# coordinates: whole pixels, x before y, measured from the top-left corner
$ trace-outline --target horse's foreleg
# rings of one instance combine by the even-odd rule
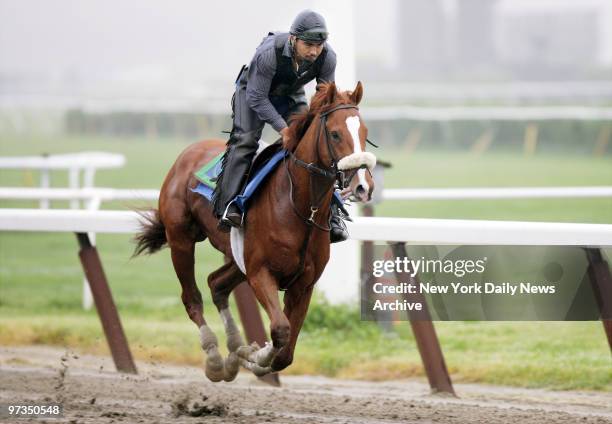
[[[291,328],[287,318],[281,309],[280,302],[278,296],[278,283],[266,267],[262,267],[256,274],[250,277],[250,284],[259,302],[264,308],[270,320],[270,331],[272,343],[268,343],[262,348],[256,345],[241,347],[237,352],[241,359],[242,365],[254,372],[257,375],[262,375],[271,372],[270,364],[278,352],[289,342],[291,332]]]
[[[279,371],[289,366],[292,362],[295,349],[299,333],[305,319],[310,302],[314,286],[312,285],[306,289],[302,288],[298,281],[297,283],[285,293],[284,301],[285,305],[284,311],[289,320],[291,328],[291,335],[287,344],[280,350],[271,363],[271,367],[273,371]]]

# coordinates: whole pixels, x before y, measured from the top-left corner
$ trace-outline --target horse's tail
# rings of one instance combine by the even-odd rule
[[[133,239],[136,243],[136,246],[132,258],[143,253],[152,254],[160,250],[167,242],[164,223],[161,221],[158,209],[150,209],[143,211],[138,211],[138,213],[141,217],[141,231],[136,234]]]

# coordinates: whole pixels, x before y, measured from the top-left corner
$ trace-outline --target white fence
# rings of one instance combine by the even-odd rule
[[[83,173],[83,187],[93,187],[96,171],[99,169],[120,168],[125,164],[125,157],[120,154],[104,152],[81,152],[76,153],[52,155],[13,157],[0,157],[0,169],[30,170],[34,169],[40,171],[40,186],[44,189],[50,187],[51,182],[50,173],[51,170],[64,170],[68,172],[69,186],[73,189],[78,189],[81,185],[81,173]],[[40,201],[40,208],[49,208],[49,200],[44,197],[39,197]],[[71,207],[78,208],[78,198],[71,200]]]
[[[42,198],[46,198],[50,200],[87,200],[98,199],[101,201],[142,199],[145,200],[157,200],[159,195],[159,190],[151,189],[123,189],[103,188],[99,187],[74,189],[70,188],[33,188],[11,187],[0,187],[0,199],[25,200],[36,200]]]
[[[401,189],[382,189],[382,200],[457,200],[480,199],[561,198],[585,198],[612,197],[612,186],[585,186],[581,187],[509,187],[479,188],[423,188]],[[44,198],[50,200],[82,200],[99,202],[117,200],[158,200],[159,190],[151,189],[137,189],[87,188],[74,189],[70,188],[40,188],[0,187],[0,200],[38,200]]]
[[[585,198],[612,197],[612,186],[594,186],[590,187],[584,186],[582,187],[506,187],[484,188],[425,188],[403,189],[384,189],[382,192],[382,200],[457,200],[480,199],[516,199],[539,198]]]
[[[612,225],[606,224],[557,223],[539,222],[463,220],[406,218],[355,217],[353,223],[348,223],[351,239],[362,241],[400,241],[412,244],[417,244],[506,245],[563,245],[586,246],[612,246]],[[17,209],[0,209],[0,231],[84,232],[111,233],[135,233],[139,227],[139,214],[131,211],[108,211]]]
[[[612,225],[595,224],[464,220],[359,217],[354,217],[355,222],[348,225],[352,240],[404,241],[411,244],[430,245],[450,244],[465,245],[561,245],[588,246],[612,246]],[[137,213],[128,211],[39,210],[26,209],[0,209],[0,231],[41,231],[64,232],[132,233],[139,228],[139,217]],[[340,302],[356,298],[358,291],[358,278],[338,278],[337,271],[326,270],[318,287],[331,302]],[[343,270],[357,269],[357,262],[349,265],[344,261],[341,265]],[[337,257],[331,264],[338,261]],[[348,247],[340,246],[343,250]]]
[[[414,244],[452,244],[567,245],[612,245],[609,225],[560,223],[422,219],[396,218],[354,218],[355,222],[348,224],[353,241],[332,246],[332,260],[322,277],[319,287],[331,302],[341,302],[356,296],[357,292],[359,247],[356,240],[402,241]],[[50,200],[86,200],[90,211],[72,210],[54,210],[0,209],[1,230],[133,233],[138,229],[134,213],[121,211],[97,211],[102,201],[121,200],[157,200],[159,190],[143,190],[96,188],[72,189],[0,188],[0,199],[36,200],[44,197]],[[602,186],[598,187],[539,187],[420,189],[383,189],[382,200],[433,200],[488,199],[612,197],[612,187]],[[83,284],[83,303],[85,308],[91,307],[92,300],[87,283]]]
[[[612,120],[612,108],[606,107],[560,106],[531,107],[527,106],[507,107],[426,107],[404,106],[383,106],[379,107],[363,107],[361,113],[367,121],[387,121],[403,119],[408,120],[444,122],[442,121],[487,121],[491,120],[510,121],[558,120],[607,121]]]

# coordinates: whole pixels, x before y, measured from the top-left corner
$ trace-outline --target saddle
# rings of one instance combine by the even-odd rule
[[[244,214],[247,212],[249,201],[258,190],[269,174],[275,169],[288,153],[283,147],[279,138],[275,143],[269,144],[259,139],[259,147],[250,168],[244,192],[233,199]],[[210,161],[202,166],[194,175],[199,182],[196,187],[190,190],[201,195],[211,202],[216,185],[216,179],[220,173],[222,168],[222,158],[224,153],[221,153]],[[348,213],[344,207],[344,203],[339,193],[335,190],[332,197],[332,202],[344,213],[345,219],[350,220]]]
[[[280,141],[270,144],[264,142],[260,140],[258,149],[249,171],[246,186],[243,193],[237,196],[234,200],[244,214],[248,207],[249,200],[257,191],[266,178],[277,166],[288,153],[283,147]],[[199,182],[197,186],[190,190],[203,196],[211,202],[213,194],[216,185],[216,180],[222,169],[222,158],[224,153],[221,153],[210,161],[202,166],[194,175]]]

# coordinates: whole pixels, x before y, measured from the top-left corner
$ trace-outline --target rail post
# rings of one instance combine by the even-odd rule
[[[609,265],[603,258],[601,249],[597,248],[584,248],[589,263],[588,270],[589,277],[597,303],[600,311],[600,315],[609,346],[612,352],[612,279]]]
[[[410,323],[425,370],[432,391],[449,393],[456,396],[445,362],[442,350],[435,331],[427,306],[425,297],[419,293],[414,294],[406,294],[406,298],[411,301],[420,302],[423,306],[422,311],[408,311]],[[408,257],[404,243],[392,243],[391,246],[395,257]],[[418,287],[421,283],[416,275],[410,278],[412,284]],[[406,275],[395,273],[399,283],[401,278],[405,278]]]
[[[106,279],[102,265],[96,247],[91,244],[89,237],[87,233],[76,233],[77,238],[80,246],[79,256],[83,267],[84,272],[89,283],[93,297],[112,356],[117,370],[121,372],[128,373],[137,374],[137,370],[132,357],[111,292]]]

